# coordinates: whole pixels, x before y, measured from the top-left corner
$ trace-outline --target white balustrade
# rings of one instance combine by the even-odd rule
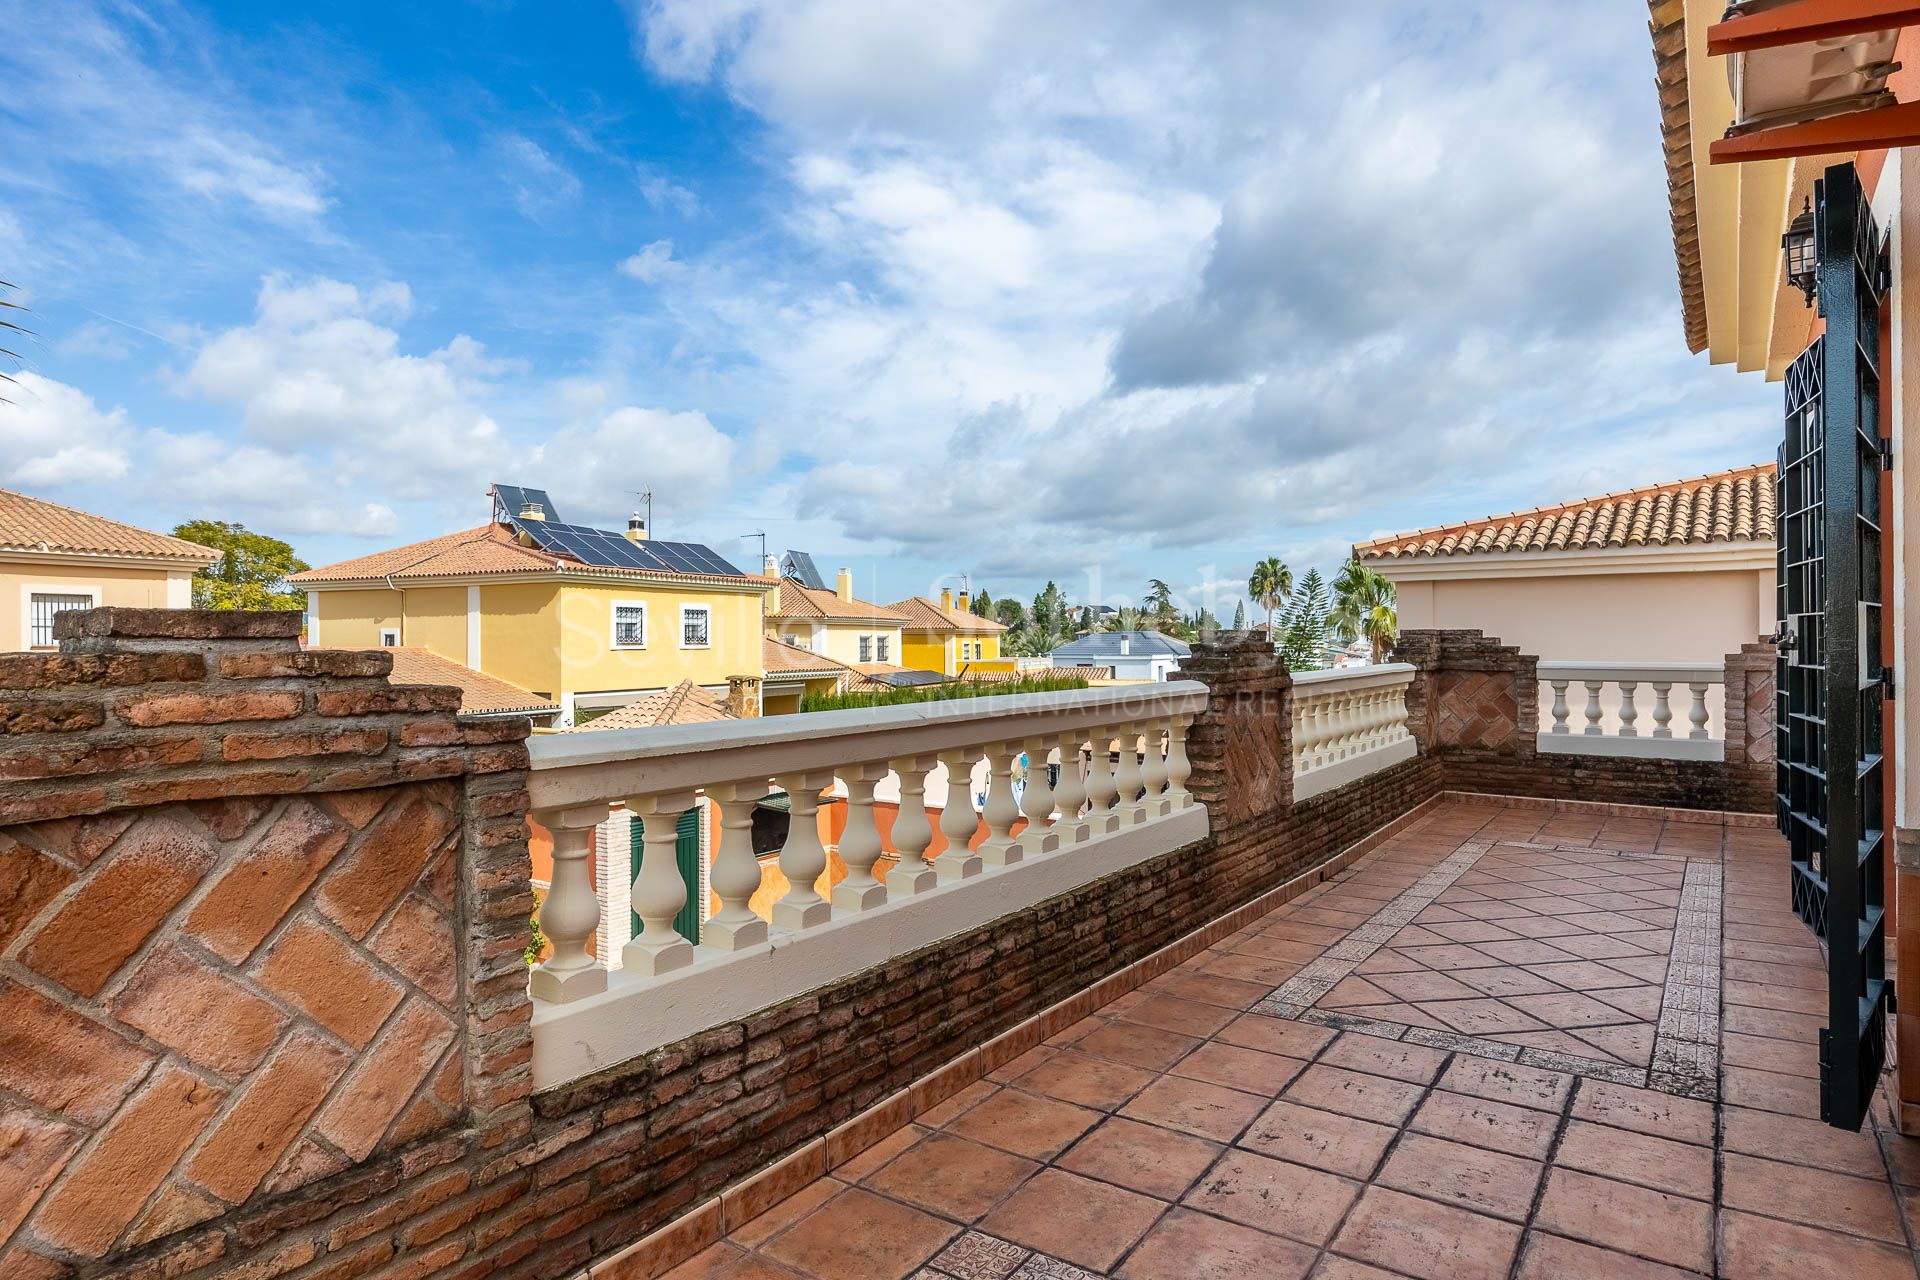
[[[1418,748],[1407,728],[1406,694],[1417,672],[1411,664],[1395,663],[1301,673],[1292,678],[1292,741],[1295,801],[1324,793],[1415,756]]]
[[[554,871],[538,916],[552,953],[532,970],[535,1084],[541,1088],[583,1075],[875,966],[943,937],[981,927],[1205,836],[1208,815],[1188,794],[1187,727],[1207,703],[1204,685],[1173,682],[537,738],[528,742],[533,819],[553,835]],[[629,899],[641,926],[611,968],[591,953],[601,913],[592,876],[593,832],[617,803],[639,820],[642,850]],[[711,868],[712,915],[700,922],[698,946],[678,932],[700,884],[681,873],[677,821],[703,794],[719,817]],[[754,813],[776,789],[787,793],[788,827],[777,861],[787,886],[778,901],[756,912],[765,869],[753,849]],[[846,872],[830,888],[821,807],[845,802],[845,820],[835,851]],[[928,861],[937,823],[927,805],[932,793],[946,847]],[[1025,790],[1014,793],[1014,762],[1026,754]],[[602,851],[601,878],[629,874]],[[899,859],[882,880],[875,871],[889,852]],[[899,797],[890,827],[877,811]],[[1061,760],[1057,785],[1049,776],[1049,757]]]
[[[1550,701],[1539,730],[1538,747],[1541,752],[1674,759],[1724,760],[1724,734],[1714,722],[1725,677],[1721,664],[1540,661],[1536,668],[1544,699],[1550,690]],[[1568,690],[1577,687],[1583,692],[1582,723],[1577,732],[1572,726]],[[1676,736],[1672,727],[1675,697],[1687,699],[1685,736]],[[1641,730],[1641,688],[1651,690],[1651,731]]]

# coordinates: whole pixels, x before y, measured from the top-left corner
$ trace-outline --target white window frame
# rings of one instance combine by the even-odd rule
[[[401,643],[401,632],[399,628],[391,627],[381,627],[380,634],[380,647],[399,647]]]
[[[680,606],[680,648],[685,649],[708,649],[712,647],[712,632],[713,624],[711,607],[707,605],[684,605]],[[697,613],[704,616],[704,629],[706,638],[702,643],[691,644],[686,641],[686,632],[689,615]]]
[[[645,600],[614,600],[610,606],[609,625],[609,647],[615,650],[645,650],[648,646],[648,631],[650,624],[650,610]],[[619,638],[620,616],[621,609],[638,609],[640,613],[639,643],[622,643]]]
[[[891,662],[891,636],[883,633],[875,635],[875,643],[876,661],[883,664]]]
[[[66,584],[29,584],[21,586],[21,650],[34,651],[32,607],[34,595],[85,597],[91,602],[87,607],[98,608],[101,602],[100,587]],[[58,648],[58,641],[50,645],[40,647],[38,651],[47,652]]]

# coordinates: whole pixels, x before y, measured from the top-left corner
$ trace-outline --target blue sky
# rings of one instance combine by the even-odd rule
[[[1153,575],[1227,618],[1252,561],[1269,553],[1330,569],[1353,539],[1734,466],[1771,456],[1779,392],[1686,355],[1680,331],[1644,13],[1621,4],[1324,6],[979,0],[941,13],[893,0],[632,0],[628,3],[217,5],[0,1],[0,276],[18,284],[36,333],[11,406],[0,406],[0,484],[156,527],[203,515],[286,536],[314,564],[479,523],[492,479],[546,486],[569,519],[619,524],[636,489],[651,486],[660,535],[704,541],[751,568],[750,529],[856,571],[860,592],[886,600],[968,576],[994,593],[1029,595],[1050,577],[1078,599],[1135,600]]]

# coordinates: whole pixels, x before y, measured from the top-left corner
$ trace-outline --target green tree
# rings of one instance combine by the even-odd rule
[[[971,611],[976,616],[984,618],[993,618],[994,601],[988,592],[983,588],[971,600]]]
[[[994,616],[998,621],[1011,630],[1019,630],[1025,628],[1027,624],[1026,610],[1018,601],[1010,597],[1004,597],[994,603]]]
[[[1257,563],[1248,581],[1249,596],[1266,611],[1268,636],[1273,639],[1275,613],[1292,595],[1294,583],[1291,571],[1285,563],[1276,557],[1269,557]]]
[[[1246,630],[1246,614],[1244,601],[1237,600],[1232,629],[1237,632]]]
[[[1302,577],[1292,595],[1283,622],[1284,630],[1281,651],[1291,671],[1321,670],[1326,664],[1325,647],[1331,605],[1328,589],[1317,569],[1310,568]]]
[[[1068,637],[1072,629],[1069,625],[1066,598],[1053,581],[1049,579],[1044,589],[1035,596],[1032,607],[1032,626],[1035,631],[1048,635]]]
[[[310,567],[296,556],[290,544],[265,534],[250,531],[236,521],[192,520],[174,527],[174,536],[224,552],[221,560],[193,574],[192,599],[195,608],[214,609],[300,610],[306,607],[306,593],[286,586],[285,578]]]
[[[1383,662],[1397,637],[1396,593],[1393,583],[1377,571],[1351,558],[1337,576],[1334,585],[1334,603],[1327,621],[1334,634],[1348,643],[1361,637],[1369,643],[1373,663]]]

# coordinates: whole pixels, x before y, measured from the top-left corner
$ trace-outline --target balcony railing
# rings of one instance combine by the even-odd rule
[[[1188,794],[1187,728],[1206,703],[1205,685],[1183,681],[1037,695],[993,697],[710,724],[548,736],[529,742],[531,814],[553,837],[553,876],[538,919],[553,953],[533,971],[535,1079],[540,1087],[578,1077],[1018,911],[1206,835],[1207,816]],[[590,872],[592,833],[618,802],[641,821],[643,848],[630,906],[641,925],[612,969],[588,950],[601,914]],[[692,893],[676,858],[678,819],[703,794],[721,813],[710,878],[717,907],[691,943],[674,925]],[[754,808],[775,791],[788,795],[791,816],[777,865],[788,886],[764,919],[752,906],[764,878],[751,841]],[[836,849],[846,875],[831,886],[819,815],[821,795],[832,788],[844,793],[847,819]],[[890,825],[876,821],[876,792],[899,797]],[[898,860],[881,878],[875,868],[889,854]],[[974,780],[984,764],[984,795]]]
[[[1415,756],[1418,746],[1408,730],[1406,696],[1417,669],[1406,662],[1373,666],[1301,673],[1293,678],[1292,750],[1295,801],[1321,794]]]
[[[1541,661],[1536,668],[1544,699],[1548,690],[1552,698],[1542,714],[1537,748],[1542,752],[1717,761],[1725,759],[1724,727],[1720,716],[1726,673],[1720,663],[1585,662]]]

